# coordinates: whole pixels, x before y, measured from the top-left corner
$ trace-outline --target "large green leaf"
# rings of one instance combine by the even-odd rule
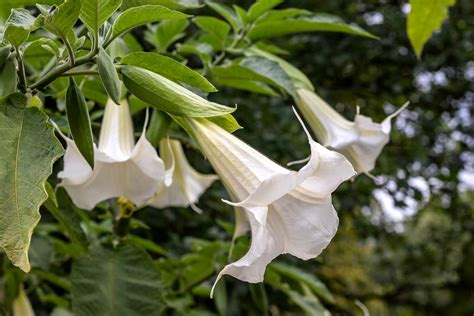
[[[304,16],[300,18],[292,18],[280,20],[273,20],[265,21],[265,19],[259,20],[257,24],[251,29],[248,35],[252,40],[257,40],[265,38],[269,38],[299,32],[322,31],[347,33],[377,39],[377,37],[359,27],[360,26],[346,24],[343,20],[336,16],[325,14],[317,14],[310,16]]]
[[[63,149],[59,141],[54,134],[54,128],[48,121],[48,117],[37,108],[26,108],[27,97],[21,94],[17,93],[0,99],[0,128],[2,136],[0,143],[0,244],[13,264],[27,273],[30,269],[28,250],[33,230],[40,219],[39,207],[46,199],[45,183],[52,170],[52,165],[63,153]]]
[[[156,108],[175,115],[194,117],[210,117],[223,115],[231,113],[236,109],[208,101],[194,93],[170,80],[160,75],[145,69],[133,66],[123,66],[121,70],[123,77],[123,81],[128,90],[138,98]]]
[[[66,41],[73,30],[73,27],[77,20],[78,20],[81,8],[81,0],[67,0],[59,6],[51,6],[37,5],[41,12],[42,21],[38,20],[38,23],[47,30],[54,34],[58,36],[64,41]]]
[[[202,6],[199,0],[123,0],[122,8],[127,9],[132,7],[136,7],[144,5],[160,5],[166,7],[170,9],[179,10],[183,10],[197,8]]]
[[[146,5],[138,7],[133,7],[121,13],[115,21],[113,25],[113,31],[112,38],[115,38],[132,29],[141,25],[162,20],[171,19],[181,19],[190,17],[189,15],[176,11],[167,8],[159,5]]]
[[[306,75],[297,68],[292,65],[285,60],[269,52],[256,47],[258,46],[254,46],[245,51],[245,55],[250,56],[260,56],[278,63],[293,81],[294,85],[298,88],[303,88],[311,90],[315,90],[310,80],[306,76]]]
[[[90,253],[79,258],[73,265],[71,278],[72,284],[72,301],[73,311],[76,316],[102,315],[127,316],[158,315],[162,307],[161,286],[159,273],[152,260],[145,252],[135,246],[127,245],[120,245],[115,249],[109,249],[102,247],[93,248]]]
[[[448,8],[455,4],[456,0],[410,0],[411,10],[408,17],[407,24],[407,30],[408,36],[418,58],[420,58],[424,46],[434,31],[440,28],[442,21],[448,17]]]
[[[16,91],[17,86],[17,79],[16,62],[13,56],[9,56],[6,60],[0,67],[0,97],[8,95]]]
[[[207,92],[215,92],[217,90],[207,79],[197,72],[177,61],[169,57],[154,53],[138,52],[137,53],[133,53],[126,56],[121,60],[121,63],[129,65],[136,66],[150,70],[176,82],[180,83],[184,83]]]
[[[17,48],[24,42],[28,39],[30,33],[34,23],[35,19],[28,10],[24,9],[13,9],[6,23],[6,26],[4,32],[4,38],[12,45]]]
[[[269,85],[292,96],[297,95],[292,81],[288,75],[278,62],[259,56],[251,56],[238,60],[231,64],[224,66],[212,67],[212,78],[218,83],[233,87],[270,95],[274,95],[274,91],[267,86]]]
[[[121,4],[121,0],[82,0],[82,5],[80,13],[80,17],[84,24],[88,27],[93,31],[96,32],[111,15],[119,8]]]

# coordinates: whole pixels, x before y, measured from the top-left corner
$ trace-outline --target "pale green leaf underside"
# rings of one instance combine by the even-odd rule
[[[72,29],[78,18],[81,8],[81,0],[67,0],[60,5],[49,15],[43,15],[45,19],[43,25],[45,29],[65,40],[68,38],[68,34],[72,31]]]
[[[4,38],[8,41],[15,47],[19,47],[22,43],[28,39],[31,29],[34,23],[34,17],[30,14],[28,10],[24,9],[13,9],[7,21],[6,26],[4,32]]]
[[[418,58],[420,57],[424,46],[431,36],[431,35],[435,30],[439,29],[444,19],[448,18],[448,8],[455,4],[456,0],[410,0],[411,10],[407,22],[407,30],[408,36]]]
[[[121,0],[82,0],[82,4],[80,13],[80,17],[84,24],[92,30],[97,31],[110,16],[119,8],[121,4]]]
[[[128,245],[123,245],[113,250],[104,248],[93,248],[90,253],[80,258],[74,264],[71,278],[72,282],[73,311],[76,316],[101,315],[127,316],[158,315],[162,306],[161,293],[161,285],[158,272],[149,256],[139,248]]]
[[[144,68],[166,77],[174,81],[184,83],[207,92],[214,92],[218,90],[204,77],[199,73],[171,58],[166,56],[154,53],[137,52],[125,56],[121,61],[121,63]]]
[[[0,129],[2,137],[0,143],[0,244],[13,264],[27,273],[30,269],[28,250],[33,230],[40,219],[39,207],[46,199],[45,183],[52,170],[52,165],[63,153],[63,148],[54,134],[54,130],[46,115],[36,108],[26,108],[26,97],[18,93],[0,99]]]

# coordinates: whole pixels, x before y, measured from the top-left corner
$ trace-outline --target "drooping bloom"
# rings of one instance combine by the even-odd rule
[[[403,110],[409,104],[407,103],[380,123],[376,123],[369,117],[358,114],[355,117],[354,121],[349,121],[341,115],[316,94],[308,89],[298,89],[298,97],[295,101],[299,109],[323,146],[336,150],[346,156],[353,165],[358,173],[364,173],[368,174],[374,168],[376,160],[385,146],[389,141],[389,137],[391,129],[391,120]]]
[[[149,203],[150,205],[158,208],[173,207],[186,207],[191,206],[192,209],[201,214],[201,210],[195,205],[198,201],[200,197],[214,181],[219,178],[215,175],[207,175],[199,173],[191,166],[187,160],[180,141],[176,140],[163,139],[160,143],[160,155],[164,162],[166,169],[171,171],[172,175],[171,177],[170,186],[161,186],[157,194]]]
[[[62,179],[61,185],[65,187],[75,205],[81,208],[89,210],[93,209],[96,204],[107,199],[117,197],[124,197],[130,200],[137,206],[143,205],[155,194],[159,186],[165,177],[164,164],[153,147],[145,137],[145,126],[137,143],[134,142],[133,127],[129,106],[125,99],[118,105],[108,99],[103,118],[98,147],[94,143],[94,152],[95,166],[93,171],[75,146],[74,141],[63,135],[67,143],[67,147],[64,159],[64,170],[57,175]]]
[[[239,260],[228,265],[220,272],[218,279],[223,275],[227,274],[244,281],[255,283],[262,282],[266,266],[280,254],[288,253],[305,260],[318,256],[334,236],[338,225],[338,218],[331,202],[331,193],[343,182],[356,174],[352,166],[343,155],[329,150],[315,142],[306,131],[311,149],[311,156],[307,164],[298,171],[289,170],[277,164],[248,145],[212,122],[197,119],[189,121],[190,127],[202,150],[213,166],[231,195],[238,203],[226,202],[237,207],[238,225],[241,234],[245,229],[245,220],[251,229],[252,239],[250,248],[246,255]]]

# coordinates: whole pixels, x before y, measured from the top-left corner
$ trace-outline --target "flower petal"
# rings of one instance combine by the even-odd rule
[[[68,192],[75,205],[81,208],[89,210],[93,209],[97,203],[110,198],[124,196],[139,206],[143,204],[151,198],[157,190],[160,183],[164,178],[164,165],[151,144],[142,135],[134,149],[130,159],[121,163],[97,161],[95,169],[91,172],[85,181],[78,183],[72,178],[63,176],[63,180],[62,184]],[[65,160],[65,166],[69,162]]]
[[[180,207],[186,207],[190,206],[199,213],[202,211],[193,204],[197,203],[199,198],[214,181],[219,178],[215,175],[207,175],[197,172],[188,162],[180,142],[176,140],[169,140],[161,142],[160,146],[161,150],[160,152],[166,166],[172,166],[167,170],[172,170],[172,183],[170,187],[163,186],[149,204],[155,207],[160,208],[173,206]],[[173,163],[169,162],[172,158]]]

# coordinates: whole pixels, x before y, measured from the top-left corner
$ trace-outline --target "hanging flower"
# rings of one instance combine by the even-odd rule
[[[164,162],[166,169],[171,171],[171,186],[162,185],[157,194],[149,203],[150,205],[158,208],[173,207],[186,207],[190,206],[196,212],[201,213],[202,211],[194,204],[198,202],[200,197],[214,181],[219,178],[215,175],[207,175],[199,173],[191,166],[187,160],[181,144],[178,140],[163,139],[160,143],[160,155]]]
[[[328,150],[314,141],[306,131],[311,149],[311,156],[307,164],[298,171],[289,170],[274,162],[215,124],[205,120],[188,120],[190,127],[202,150],[217,172],[233,199],[240,201],[236,203],[224,201],[229,204],[236,206],[240,217],[244,216],[250,227],[252,235],[252,240],[250,248],[246,255],[239,260],[226,266],[219,274],[218,279],[223,275],[227,274],[244,281],[255,283],[262,282],[266,266],[280,254],[288,253],[305,260],[318,256],[334,236],[338,225],[338,218],[331,202],[331,193],[343,182],[356,174],[352,166],[341,154]],[[246,230],[242,220],[238,220],[241,232]]]
[[[335,150],[346,156],[353,165],[358,173],[365,173],[370,175],[370,171],[374,168],[376,160],[383,148],[389,141],[389,136],[391,129],[391,120],[403,110],[409,104],[407,103],[380,123],[373,122],[371,118],[357,113],[353,122],[346,119],[336,111],[315,93],[307,89],[298,89],[299,98],[296,99],[296,103],[299,109],[313,130],[322,145]]]
[[[93,171],[75,146],[74,141],[63,135],[67,143],[67,147],[64,159],[64,170],[57,175],[62,179],[61,185],[65,187],[75,205],[83,209],[92,210],[96,204],[107,199],[117,197],[124,197],[130,200],[136,205],[141,205],[147,202],[156,192],[160,184],[164,179],[164,163],[158,156],[154,148],[145,137],[145,126],[137,144],[134,143],[133,126],[129,106],[126,100],[122,100],[120,105],[115,104],[112,100],[108,100],[103,118],[98,147],[94,146],[95,167]]]

